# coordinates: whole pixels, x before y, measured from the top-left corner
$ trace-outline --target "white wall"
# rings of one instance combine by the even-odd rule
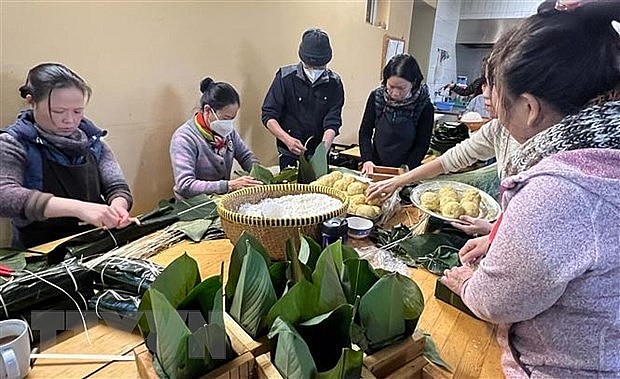
[[[440,89],[443,85],[456,79],[456,55],[455,44],[461,10],[461,6],[462,0],[437,0],[435,24],[432,42],[430,51],[429,68],[427,76],[427,81],[431,95],[435,90]],[[449,55],[448,59],[438,66],[438,49],[442,49],[447,51]]]
[[[87,108],[87,116],[111,133],[105,138],[116,154],[134,195],[134,215],[152,209],[157,200],[172,196],[172,173],[168,151],[171,135],[176,128],[192,115],[199,98],[198,84],[207,74],[216,80],[230,82],[241,94],[241,110],[238,117],[240,133],[264,164],[274,164],[277,158],[274,139],[260,123],[260,107],[278,66],[298,62],[297,50],[303,30],[314,25],[328,30],[335,56],[330,65],[343,79],[346,96],[341,133],[338,140],[347,143],[356,142],[359,125],[368,93],[379,83],[384,35],[408,38],[413,4],[410,0],[390,2],[388,30],[376,28],[365,22],[366,0],[329,1],[319,0],[287,1],[261,0],[231,1],[100,1],[96,0],[62,1],[47,0],[22,2],[0,0],[0,123],[4,126],[14,121],[17,111],[25,106],[17,91],[29,68],[41,62],[51,61],[64,63],[84,77],[93,88],[93,96]],[[5,220],[0,220],[0,245],[8,243],[9,228]]]
[[[460,13],[461,19],[501,18],[520,18],[527,17],[536,12],[538,5],[542,3],[542,0],[462,0],[461,12]]]

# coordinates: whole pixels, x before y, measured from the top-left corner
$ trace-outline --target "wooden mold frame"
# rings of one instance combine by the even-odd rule
[[[370,355],[365,356],[363,363],[365,368],[377,378],[388,378],[392,379],[401,378],[421,378],[422,370],[427,363],[424,354],[424,335],[417,332],[411,336],[400,342],[386,347]]]
[[[224,313],[226,332],[230,339],[233,351],[237,354],[237,357],[221,366],[216,368],[197,379],[245,379],[256,378],[257,374],[256,360],[253,351],[258,352],[264,348],[268,349],[268,343],[263,348],[262,344],[252,340],[234,320],[226,313]],[[134,353],[139,376],[142,379],[159,379],[153,365],[153,357],[144,344],[143,344],[134,349]],[[272,363],[269,361],[266,367]]]
[[[424,346],[425,336],[417,332],[400,342],[386,347],[370,355],[364,356],[361,379],[387,378],[391,379],[412,378],[422,378],[422,370],[428,363],[424,355]],[[256,364],[255,371],[257,379],[279,379],[283,378],[271,361],[269,352],[270,348],[266,337],[257,341],[247,334],[243,329],[226,311],[224,317],[225,325],[234,347],[235,341],[241,349],[252,354]]]
[[[406,170],[402,168],[398,168],[382,166],[375,166],[373,169],[373,173],[368,176],[375,182],[381,181],[387,179],[389,179],[406,172]]]

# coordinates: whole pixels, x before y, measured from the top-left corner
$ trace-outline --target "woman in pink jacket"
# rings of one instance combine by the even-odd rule
[[[538,13],[501,38],[491,54],[493,95],[500,122],[522,146],[509,162],[502,185],[504,213],[486,240],[472,239],[461,251],[461,260],[466,265],[447,271],[441,280],[462,297],[466,305],[481,318],[501,324],[500,343],[503,349],[502,361],[506,377],[601,378],[620,378],[620,91],[620,36],[610,22],[620,19],[620,0],[593,1],[547,1],[540,6]],[[477,261],[485,253],[476,271],[468,263]]]

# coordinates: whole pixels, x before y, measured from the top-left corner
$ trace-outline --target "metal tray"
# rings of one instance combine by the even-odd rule
[[[429,209],[421,206],[420,197],[424,192],[436,192],[442,187],[448,185],[452,186],[460,196],[468,189],[473,189],[478,190],[481,196],[480,209],[480,214],[478,217],[491,222],[496,220],[501,212],[501,208],[495,199],[485,192],[473,186],[459,182],[444,180],[438,180],[436,181],[432,181],[424,182],[413,188],[410,197],[411,200],[414,205],[424,212],[434,217],[447,221],[461,221],[457,219],[450,218]]]

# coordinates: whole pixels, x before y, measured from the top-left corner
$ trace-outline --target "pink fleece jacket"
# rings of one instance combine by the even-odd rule
[[[620,151],[608,149],[583,149],[559,153],[544,159],[531,169],[506,179],[502,184],[506,189],[503,198],[505,212],[501,224],[486,256],[473,276],[463,286],[461,296],[469,308],[481,318],[507,326],[510,350],[506,351],[519,362],[523,370],[515,371],[507,363],[504,370],[508,377],[526,374],[532,377],[575,378],[620,378]]]

